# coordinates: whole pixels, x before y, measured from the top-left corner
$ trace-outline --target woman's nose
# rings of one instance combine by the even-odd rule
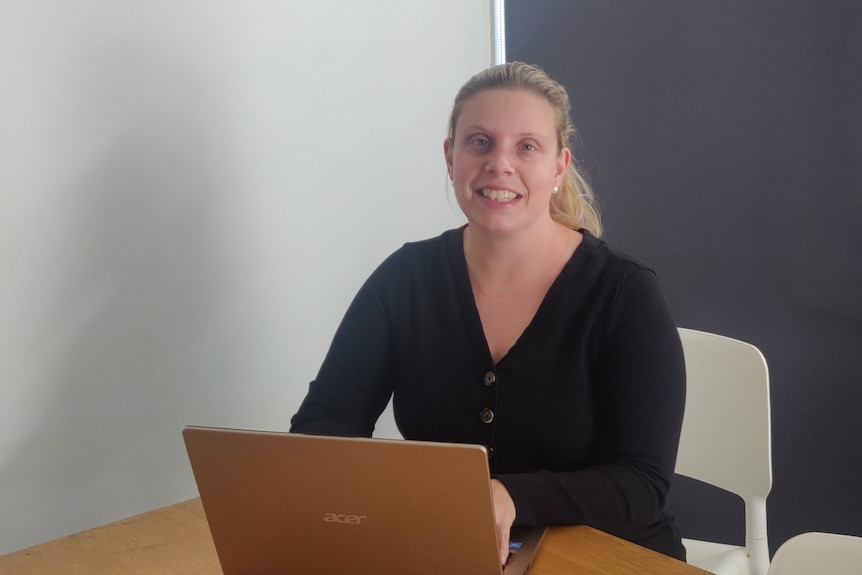
[[[486,170],[492,173],[507,174],[513,172],[513,165],[512,160],[508,151],[500,148],[497,148],[489,153],[487,157]]]

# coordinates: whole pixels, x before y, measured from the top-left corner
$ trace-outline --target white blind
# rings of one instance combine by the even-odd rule
[[[388,0],[152,0],[117,2],[94,0],[3,0],[0,9],[0,385],[0,553],[195,495],[180,436],[183,424],[204,424],[285,429],[316,371],[345,308],[363,280],[382,259],[406,241],[427,237],[463,222],[447,189],[442,144],[454,92],[469,76],[495,61],[494,18],[502,3],[485,0],[392,1]],[[381,433],[394,434],[391,422],[383,421]]]

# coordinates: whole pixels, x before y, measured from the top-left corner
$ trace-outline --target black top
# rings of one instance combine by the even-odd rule
[[[679,532],[665,506],[674,468],[685,399],[685,368],[679,336],[652,271],[632,259],[613,252],[606,244],[588,233],[549,290],[531,322],[504,358],[494,365],[470,286],[460,228],[429,240],[407,244],[386,259],[361,288],[344,317],[318,375],[291,424],[294,432],[368,437],[392,393],[396,424],[405,438],[488,445],[491,473],[505,484],[516,506],[516,525],[586,524],[678,558],[685,558]]]

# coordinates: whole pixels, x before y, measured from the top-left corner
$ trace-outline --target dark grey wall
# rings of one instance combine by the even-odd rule
[[[734,337],[756,344],[767,357],[771,373],[774,487],[768,503],[771,549],[798,532],[820,530],[862,535],[862,415],[862,108],[862,2],[809,0],[507,0],[507,59],[538,63],[566,85],[573,99],[573,116],[581,132],[583,149],[578,151],[603,202],[607,240],[657,269],[678,324]],[[686,536],[714,536],[732,542],[741,541],[741,507],[736,500],[685,480],[678,482],[672,499]]]

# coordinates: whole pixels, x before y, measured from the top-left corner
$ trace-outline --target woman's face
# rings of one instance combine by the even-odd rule
[[[474,95],[463,103],[453,138],[443,143],[450,178],[453,182],[456,198],[470,225],[492,232],[513,232],[551,223],[549,204],[554,187],[561,185],[570,156],[568,149],[558,150],[554,109],[545,99],[526,90],[501,88],[485,90]]]

